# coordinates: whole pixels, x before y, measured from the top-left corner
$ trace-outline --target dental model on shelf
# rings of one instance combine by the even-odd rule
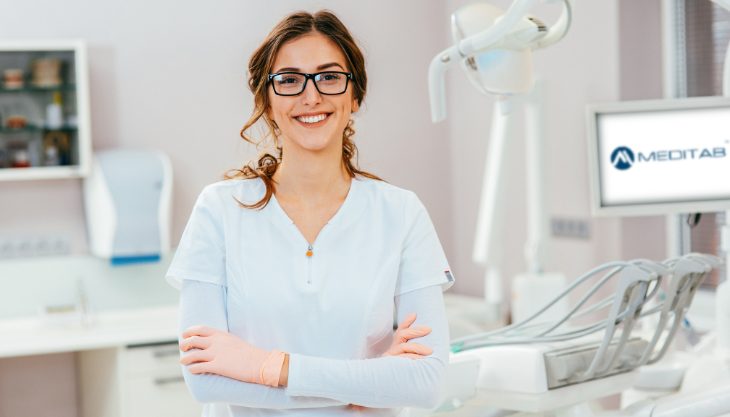
[[[709,273],[723,264],[722,258],[711,255],[693,253],[659,263],[643,259],[604,264],[584,274],[536,313],[522,321],[490,332],[453,339],[447,383],[438,411],[443,412],[457,409],[466,402],[482,407],[561,417],[576,416],[594,416],[587,401],[619,393],[634,386],[639,379],[641,367],[659,362],[669,350],[675,336],[685,321],[685,315],[697,290]],[[600,415],[647,417],[674,416],[710,417],[730,413],[730,378],[723,379],[719,376],[712,387],[694,392],[684,392],[657,400],[638,403],[617,414],[609,413]],[[604,273],[567,313],[564,317],[554,320],[542,320],[543,313],[578,287],[600,273]],[[616,285],[614,294],[589,305],[589,301],[614,281]],[[577,319],[585,320],[598,315],[604,316],[588,324],[570,325]],[[730,332],[729,328],[719,329],[718,338],[726,337],[723,332]],[[681,414],[682,407],[692,409],[691,414]],[[644,326],[639,333],[634,331],[639,322]]]

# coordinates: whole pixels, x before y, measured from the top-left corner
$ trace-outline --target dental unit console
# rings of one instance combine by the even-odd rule
[[[693,253],[659,263],[643,259],[605,264],[588,272],[566,288],[564,292],[527,319],[491,332],[453,339],[449,381],[457,379],[466,387],[465,378],[473,383],[471,391],[463,390],[443,400],[442,410],[451,409],[470,398],[485,406],[528,412],[540,412],[568,406],[620,392],[633,386],[639,378],[637,368],[658,362],[667,352],[699,287],[709,273],[723,264],[722,259],[711,255]],[[600,273],[604,273],[563,318],[555,320],[540,320],[543,313],[579,286]],[[632,331],[644,319],[656,320],[656,329],[646,341]],[[617,283],[614,294],[588,306],[588,301],[613,280]],[[600,314],[606,317],[588,324],[569,325],[575,319],[594,317]]]

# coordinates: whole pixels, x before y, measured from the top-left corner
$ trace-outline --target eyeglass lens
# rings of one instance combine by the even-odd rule
[[[315,75],[313,79],[319,92],[323,94],[342,94],[346,90],[347,84],[347,75],[335,72],[326,72]],[[296,95],[300,93],[305,89],[306,77],[301,74],[290,73],[288,74],[282,74],[274,76],[272,80],[276,94],[289,95]]]

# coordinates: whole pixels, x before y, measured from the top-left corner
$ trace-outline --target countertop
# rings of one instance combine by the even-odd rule
[[[55,326],[44,325],[39,316],[22,317],[0,320],[0,358],[107,348],[122,346],[177,341],[177,328],[178,306],[173,305],[103,312],[93,315],[91,322],[88,326],[77,325]]]
[[[174,255],[168,253],[160,262],[125,266],[113,266],[106,260],[87,255],[8,259],[0,261],[0,357],[20,356],[107,348],[121,346],[176,341],[179,292],[163,279]],[[91,314],[88,326],[49,324],[39,312],[48,307],[68,306],[78,304],[78,282],[81,282]]]

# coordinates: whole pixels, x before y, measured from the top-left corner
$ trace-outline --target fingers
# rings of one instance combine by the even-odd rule
[[[205,326],[199,325],[197,326],[193,326],[184,331],[182,335],[183,338],[188,338],[192,336],[199,336],[206,337],[211,336],[216,333],[220,332],[220,330],[215,329]]]
[[[404,343],[411,339],[422,337],[427,335],[431,333],[431,328],[427,326],[420,326],[416,327],[395,331],[396,332],[393,344]]]
[[[410,359],[415,360],[425,359],[425,357],[417,354],[411,354],[406,353],[397,355],[396,356]]]
[[[431,333],[431,328],[427,326],[420,326],[403,330],[398,336],[404,340],[399,343],[403,343],[411,339],[422,337],[427,335]]]
[[[404,329],[409,327],[416,320],[417,316],[415,313],[411,313],[403,319],[401,323],[398,328],[398,330]]]
[[[208,337],[190,336],[182,341],[179,345],[179,349],[184,352],[194,348],[201,349],[207,349],[212,345],[213,341]]]
[[[432,355],[433,351],[430,347],[416,343],[402,343],[391,347],[388,351],[392,356],[395,356],[406,353],[409,353],[427,356],[428,355]]]
[[[215,373],[215,369],[214,365],[209,362],[200,362],[202,363],[197,363],[189,367],[187,370],[193,374],[198,374],[207,372],[211,373]]]
[[[209,362],[215,358],[215,354],[213,352],[206,350],[200,350],[194,351],[189,353],[185,355],[180,359],[180,363],[187,366],[193,363],[200,362]]]

